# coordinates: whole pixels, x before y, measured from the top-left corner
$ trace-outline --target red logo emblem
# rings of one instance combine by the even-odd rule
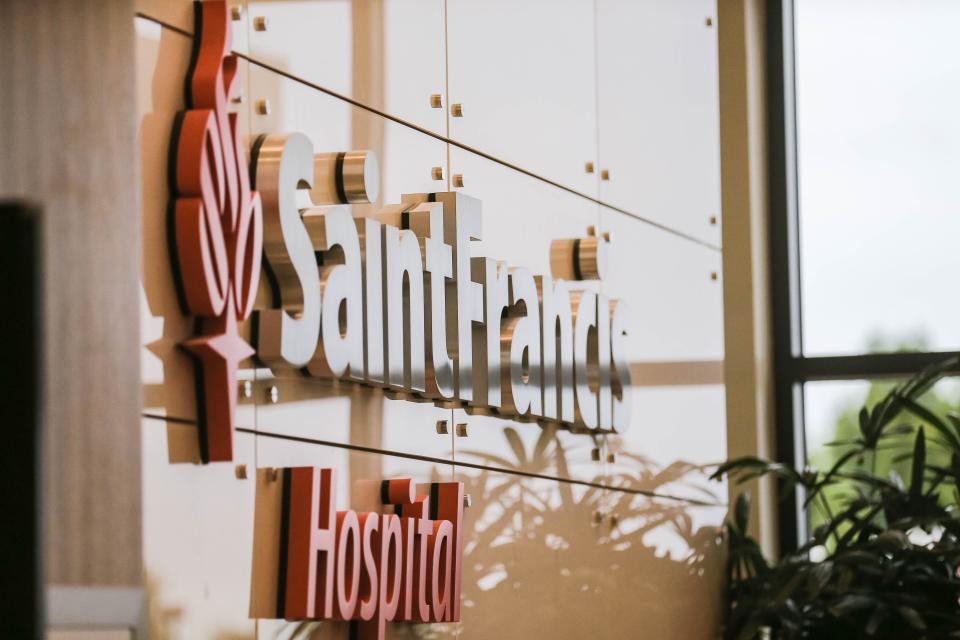
[[[187,110],[181,114],[174,130],[171,153],[173,200],[171,207],[171,243],[180,296],[186,313],[198,317],[195,337],[181,344],[195,359],[198,376],[198,418],[202,461],[231,461],[235,409],[237,401],[237,364],[254,353],[254,349],[238,334],[238,322],[247,319],[251,313],[260,275],[263,232],[261,200],[258,193],[250,189],[248,166],[237,132],[237,114],[228,112],[227,102],[238,94],[237,57],[231,54],[230,18],[225,2],[196,3],[198,41],[186,89]]]

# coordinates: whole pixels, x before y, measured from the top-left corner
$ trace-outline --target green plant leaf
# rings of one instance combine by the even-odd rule
[[[865,628],[866,635],[872,636],[875,635],[881,623],[886,619],[888,612],[885,607],[880,606],[875,608]]]
[[[907,606],[898,606],[897,610],[901,617],[912,627],[919,630],[925,630],[927,626],[921,616],[914,608]]]
[[[864,440],[870,440],[871,426],[870,413],[866,407],[865,407],[860,410],[858,417],[858,423],[861,434]]]
[[[750,496],[749,492],[743,492],[737,497],[734,514],[734,521],[737,531],[741,533],[746,533],[748,525],[750,505]]]
[[[854,612],[868,608],[877,604],[876,598],[861,594],[847,594],[840,597],[837,603],[829,608],[830,613],[835,617],[842,618]]]
[[[810,575],[808,581],[808,587],[811,598],[816,598],[827,585],[832,577],[834,565],[831,561],[827,560],[818,564],[810,571]]]
[[[946,415],[947,418],[954,430],[957,436],[958,440],[960,440],[960,414],[953,412],[948,412]]]
[[[753,456],[744,456],[728,460],[718,466],[718,467],[710,477],[711,480],[720,480],[723,476],[746,469],[764,468],[769,464],[766,460]]]
[[[889,477],[891,482],[898,490],[903,491],[905,490],[905,485],[902,478],[896,469],[891,469],[889,473]]]
[[[912,464],[910,492],[910,498],[911,502],[917,502],[922,498],[923,492],[924,467],[926,462],[926,451],[924,430],[921,426],[917,433],[914,449],[914,456]]]
[[[817,544],[823,544],[829,535],[831,530],[828,523],[824,523],[814,528],[814,529],[811,535],[812,541]]]
[[[903,398],[902,401],[905,408],[913,414],[934,428],[943,436],[952,451],[960,451],[960,440],[950,426],[929,409],[920,403],[910,398]]]
[[[880,550],[887,552],[894,552],[900,550],[908,549],[910,546],[909,540],[904,532],[896,530],[887,530],[877,536],[875,543]]]

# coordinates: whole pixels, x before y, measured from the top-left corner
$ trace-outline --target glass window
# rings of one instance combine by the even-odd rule
[[[801,313],[804,355],[848,354],[865,352],[957,350],[960,346],[960,296],[955,293],[960,229],[960,40],[956,36],[960,3],[943,0],[795,0],[795,89],[799,210]]]
[[[897,381],[951,356],[960,356],[960,296],[954,293],[954,278],[960,270],[957,247],[960,231],[960,41],[953,33],[960,18],[960,3],[946,0],[782,0],[768,4],[768,84],[771,264],[778,457],[784,462],[827,470],[844,450],[833,443],[857,435],[859,408],[875,404]],[[788,498],[779,514],[781,548],[790,549],[840,501],[804,511],[799,494]],[[960,382],[952,378],[940,381],[922,400],[939,413],[960,408]],[[913,436],[906,434],[890,450],[860,464],[903,475],[897,456],[910,450]],[[947,373],[960,376],[960,365],[953,363]]]

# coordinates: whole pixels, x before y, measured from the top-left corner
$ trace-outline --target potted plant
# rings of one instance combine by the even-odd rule
[[[785,553],[777,562],[769,562],[746,531],[750,497],[740,494],[725,528],[728,545],[725,639],[740,640],[769,637],[775,640],[876,638],[886,640],[960,638],[960,521],[957,509],[960,499],[960,415],[941,415],[920,402],[920,397],[958,363],[948,359],[893,387],[874,407],[861,409],[857,437],[830,444],[838,448],[835,460],[827,469],[800,468],[747,456],[731,460],[718,467],[712,478],[727,477],[740,484],[766,475],[776,477],[783,497],[798,490],[807,512],[819,510],[821,522],[798,549]],[[878,473],[875,463],[878,452],[887,455],[908,437],[911,443],[896,459],[908,463],[909,478],[902,478],[897,472]]]

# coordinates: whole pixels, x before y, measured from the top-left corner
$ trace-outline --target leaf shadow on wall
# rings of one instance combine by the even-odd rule
[[[553,429],[545,428],[531,450],[526,449],[516,431],[508,426],[502,431],[513,459],[468,450],[457,454],[465,460],[492,465],[503,471],[458,467],[457,473],[473,503],[465,512],[463,570],[462,621],[456,624],[388,625],[389,638],[619,638],[636,637],[641,627],[645,638],[714,638],[721,620],[724,557],[719,527],[697,521],[719,522],[726,508],[718,504],[693,505],[689,502],[529,476],[529,474],[560,475],[566,471],[567,457]],[[686,483],[703,492],[701,468],[680,461],[663,468],[638,458],[632,464],[619,466],[616,475],[597,476],[592,482],[611,486],[636,484],[641,477],[650,490]],[[344,623],[289,622],[276,637],[318,640],[349,637]]]
[[[723,562],[717,527],[696,525],[695,509],[715,509],[721,518],[723,507],[693,507],[687,502],[591,486],[484,471],[465,481],[475,505],[468,513],[464,555],[465,576],[463,610],[463,629],[473,637],[496,637],[507,624],[512,638],[633,637],[642,624],[645,638],[711,638],[719,620]],[[633,464],[619,465],[617,472],[592,478],[592,483],[608,486],[634,486],[641,480],[649,492],[684,483],[696,485],[702,476],[698,467],[680,462],[659,470],[650,460],[634,459]],[[526,451],[516,432],[508,426],[503,433],[520,472],[567,477],[568,450],[563,450],[553,428],[544,429],[531,451]],[[436,629],[433,637],[451,636],[451,629]],[[487,454],[466,452],[462,455],[484,461]]]

